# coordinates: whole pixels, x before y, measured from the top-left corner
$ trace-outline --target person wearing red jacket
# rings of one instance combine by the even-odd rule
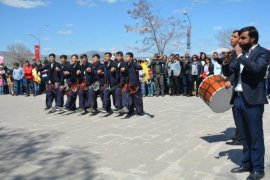
[[[30,96],[30,93],[33,92],[33,78],[32,71],[33,69],[28,60],[27,62],[26,60],[25,65],[23,69],[24,71],[24,75],[26,82],[26,96]]]

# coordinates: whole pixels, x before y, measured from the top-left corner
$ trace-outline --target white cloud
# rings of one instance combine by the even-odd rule
[[[80,6],[93,7],[98,6],[96,5],[99,1],[100,2],[111,4],[116,3],[122,1],[127,1],[125,0],[75,0],[77,4],[82,5]]]
[[[23,8],[27,9],[34,8],[41,6],[45,6],[48,4],[45,1],[41,0],[0,0],[0,3],[13,7],[18,8]]]
[[[120,1],[118,0],[102,0],[102,1],[110,4],[115,3]]]
[[[212,29],[215,31],[219,31],[223,29],[223,27],[221,26],[217,26]]]
[[[82,6],[92,7],[96,6],[93,0],[76,0],[76,3]]]
[[[71,30],[60,30],[59,29],[58,34],[65,35],[69,35],[73,33]]]

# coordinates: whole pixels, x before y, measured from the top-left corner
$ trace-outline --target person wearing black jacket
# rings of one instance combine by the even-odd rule
[[[198,91],[201,80],[201,77],[200,77],[202,73],[202,64],[197,55],[193,55],[192,58],[192,62],[190,64],[190,77],[191,77],[189,97],[190,96],[194,95],[192,93],[194,89],[194,82],[196,86],[196,95],[198,95]]]
[[[155,54],[153,59],[151,63],[150,64],[151,70],[153,73],[155,85],[155,92],[156,96],[159,96],[161,92],[162,97],[163,96],[165,96],[165,88],[164,84],[165,78],[165,73],[166,63],[162,58],[162,56]]]
[[[269,100],[270,98],[270,60],[269,63],[266,74],[266,88],[267,86],[266,90],[266,94],[268,97]]]
[[[119,51],[116,54],[117,65],[118,81],[118,85],[115,90],[115,104],[114,104],[116,109],[113,111],[117,112],[125,106],[127,107],[127,101],[124,101],[124,99],[122,99],[122,89],[125,85],[127,82],[128,78],[128,74],[126,68],[127,70],[127,65],[123,58],[123,52]]]
[[[102,91],[103,97],[102,102],[103,100],[103,105],[101,109],[99,110],[103,113],[107,113],[107,114],[111,113],[111,103],[110,96],[112,93],[113,101],[114,106],[115,104],[115,98],[114,91],[115,93],[115,88],[118,84],[118,80],[117,65],[112,59],[112,55],[110,52],[106,52],[105,55],[104,60],[105,60],[104,64],[106,69],[105,74],[105,88],[103,88],[103,93]]]
[[[81,77],[79,84],[80,84],[79,97],[79,107],[78,111],[83,113],[87,112],[86,109],[87,109],[91,106],[90,105],[88,94],[89,86],[91,86],[92,85],[94,76],[93,75],[93,64],[89,62],[88,63],[88,58],[86,54],[82,54],[80,57],[81,63],[81,70],[80,70],[82,79]]]
[[[68,72],[69,62],[67,62],[67,56],[65,55],[61,55],[60,58],[61,68],[61,72],[62,76],[61,77],[61,81],[60,88],[58,92],[58,97],[57,97],[59,100],[59,108],[62,108],[64,104],[64,99],[65,91],[66,89],[65,84],[67,84],[67,80],[69,79],[69,74],[65,74],[64,72]]]
[[[92,56],[93,62],[93,77],[94,75],[93,83],[89,88],[88,94],[89,100],[89,109],[86,110],[89,111],[93,114],[96,114],[98,105],[97,104],[97,100],[98,94],[100,97],[102,101],[103,99],[103,92],[106,87],[106,69],[105,65],[100,62],[100,56],[99,54],[95,54]]]
[[[242,145],[240,141],[239,129],[238,124],[239,124],[239,120],[238,120],[236,115],[235,114],[236,112],[234,106],[232,108],[233,117],[235,124],[236,129],[235,130],[235,134],[230,141],[227,141],[226,144],[231,145]],[[230,41],[232,48],[236,47],[238,45],[239,41],[239,34],[238,36],[239,30],[234,30],[232,33],[230,40]],[[221,53],[222,55],[221,59],[222,63],[225,59],[229,58],[234,59],[236,58],[236,54],[235,51],[232,51],[228,52],[223,52]],[[225,88],[229,88],[232,87],[232,86],[236,80],[235,79],[235,73],[232,73],[231,75],[227,77],[227,80],[225,84]]]
[[[266,96],[264,78],[267,67],[269,63],[270,55],[270,51],[262,47],[258,44],[259,34],[256,28],[252,26],[242,28],[239,32],[240,39],[239,42],[239,46],[233,47],[236,54],[236,58],[225,60],[222,69],[224,75],[229,76],[234,73],[235,77],[233,92],[231,100],[231,104],[234,104],[235,112],[235,116],[237,117],[241,143],[243,144],[243,152],[242,161],[240,166],[232,169],[231,172],[234,173],[251,172],[247,179],[259,179],[263,178],[265,174],[264,170],[265,168],[264,161],[265,151],[263,127],[263,122],[264,104],[268,103]]]
[[[55,109],[59,109],[57,108],[62,105],[58,97],[59,91],[58,93],[62,77],[61,68],[61,64],[57,62],[56,62],[55,58],[56,58],[55,54],[51,54],[49,55],[50,63],[46,65],[44,63],[42,68],[40,68],[41,71],[48,70],[48,82],[46,86],[46,106],[45,110],[48,110],[53,107],[52,106],[53,100],[55,100]]]
[[[73,54],[71,57],[71,63],[68,67],[68,71],[70,75],[69,83],[69,89],[67,93],[67,100],[65,104],[65,108],[61,110],[66,111],[72,111],[72,112],[76,111],[76,102],[77,96],[79,89],[79,84],[81,77],[81,69],[80,65],[78,61],[78,56],[77,54]]]
[[[125,106],[120,111],[119,109],[119,113],[123,114],[127,113],[128,116],[132,115],[134,111],[134,107],[135,108],[137,115],[141,116],[144,115],[143,102],[141,88],[139,78],[139,70],[143,70],[140,64],[134,62],[133,57],[133,53],[129,52],[127,54],[126,52],[126,56],[125,60],[127,64],[126,70],[124,66],[122,69],[123,71],[127,70],[128,74],[128,79],[126,84],[124,88],[123,89],[123,97],[122,97],[127,103],[128,101],[127,106]]]

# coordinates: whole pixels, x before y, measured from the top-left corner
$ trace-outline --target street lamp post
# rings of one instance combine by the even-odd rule
[[[38,37],[33,34],[29,33],[28,35],[34,38],[38,41],[39,48],[39,52],[41,56],[41,40],[40,36],[42,28],[44,27],[48,27],[50,25],[44,25],[40,27],[39,30]]]
[[[188,12],[185,11],[183,14],[188,18],[189,26],[187,29],[187,50],[191,51],[191,29],[192,29],[190,17],[189,18]]]

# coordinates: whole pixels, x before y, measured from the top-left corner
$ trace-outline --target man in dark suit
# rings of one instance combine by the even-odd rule
[[[111,101],[110,96],[111,94],[113,99],[113,103],[115,106],[115,101],[114,90],[117,85],[118,77],[117,68],[117,64],[115,61],[111,60],[112,58],[112,53],[108,52],[106,52],[104,58],[105,73],[105,83],[106,89],[105,87],[102,93],[103,93],[103,100],[102,98],[103,105],[101,109],[98,110],[102,111],[100,112],[109,115],[111,112]]]
[[[119,51],[116,54],[117,65],[118,81],[118,85],[115,90],[115,105],[116,109],[113,111],[117,112],[125,106],[127,107],[128,102],[123,99],[122,98],[122,89],[126,83],[128,78],[128,72],[126,71],[127,67],[127,65],[123,58],[123,52]]]
[[[54,99],[55,101],[55,109],[57,109],[61,106],[61,102],[59,100],[58,95],[60,84],[62,77],[61,68],[61,64],[57,62],[56,61],[56,56],[55,54],[51,54],[49,55],[50,63],[48,64],[44,64],[42,69],[40,70],[42,71],[46,69],[48,70],[48,82],[46,86],[46,106],[45,110],[47,110],[51,109],[53,101]]]
[[[243,145],[243,159],[240,167],[233,168],[231,172],[238,173],[250,171],[252,173],[248,176],[247,180],[256,179],[260,179],[264,177],[264,157],[265,153],[263,131],[263,121],[262,123],[264,108],[264,104],[268,104],[265,94],[265,89],[264,78],[266,70],[270,57],[270,52],[258,45],[259,34],[256,28],[251,26],[240,29],[239,34],[240,38],[239,45],[234,48],[237,57],[229,61],[224,61],[222,69],[225,76],[229,76],[235,72],[235,77],[234,90],[231,102],[234,106],[235,110],[235,116],[239,121],[239,128],[240,138]]]
[[[242,145],[240,141],[240,137],[239,132],[237,116],[236,118],[235,114],[235,110],[234,105],[232,108],[233,116],[236,128],[235,132],[235,136],[231,139],[233,140],[231,141],[226,142],[226,144],[231,145]],[[239,43],[239,30],[234,30],[232,33],[230,41],[232,48],[235,48]],[[225,83],[225,87],[228,88],[229,88],[234,84],[235,80],[235,75],[234,73],[227,77],[227,82]],[[231,51],[228,53],[224,52],[223,54],[222,52],[223,57],[221,61],[222,63],[224,58],[236,58],[236,56],[235,52],[231,52]]]
[[[126,67],[123,67],[123,72],[127,70],[127,74],[128,78],[125,86],[122,91],[123,91],[123,95],[122,97],[125,102],[129,102],[125,105],[123,105],[123,108],[118,112],[121,114],[126,114],[127,112],[127,117],[132,115],[134,112],[134,107],[136,110],[137,115],[142,116],[145,114],[143,108],[143,102],[139,77],[139,70],[143,70],[142,69],[141,65],[135,62],[133,53],[129,52],[127,53],[126,54],[125,61],[127,65]]]

